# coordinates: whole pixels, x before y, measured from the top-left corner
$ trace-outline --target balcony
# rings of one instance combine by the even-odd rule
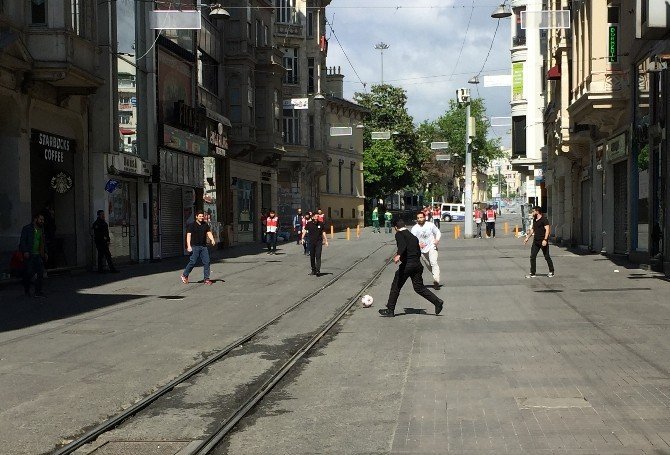
[[[604,132],[611,132],[619,126],[619,122],[623,119],[628,107],[629,91],[630,82],[628,73],[619,71],[612,71],[605,73],[591,73],[575,87],[572,93],[572,101],[568,109],[570,115],[571,123],[593,125]]]
[[[293,38],[303,38],[304,34],[303,25],[299,23],[275,23],[274,34],[275,37],[284,38],[284,37]]]
[[[517,36],[513,37],[512,42],[513,47],[525,47],[526,45],[526,36]]]
[[[46,82],[69,92],[86,94],[90,93],[103,84],[103,80],[95,76],[97,59],[96,48],[93,43],[74,34],[70,31],[63,29],[29,28],[26,33],[26,42],[28,51],[33,58],[33,69],[32,74],[33,80]]]
[[[227,40],[225,46],[226,57],[249,57],[254,60],[256,59],[256,49],[250,41],[244,40]]]

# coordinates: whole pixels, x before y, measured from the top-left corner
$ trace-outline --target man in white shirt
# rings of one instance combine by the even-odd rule
[[[438,254],[437,249],[441,236],[440,230],[431,222],[427,221],[423,212],[417,212],[417,223],[411,228],[411,233],[418,238],[422,256],[433,276],[433,282],[436,289],[440,287],[440,271],[438,263]]]

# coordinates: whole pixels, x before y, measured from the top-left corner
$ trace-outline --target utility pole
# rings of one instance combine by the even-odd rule
[[[473,232],[472,196],[472,158],[470,145],[471,137],[475,135],[474,126],[470,114],[470,90],[466,88],[457,89],[457,101],[460,105],[464,105],[466,110],[466,126],[465,149],[465,188],[464,203],[465,207],[464,234],[464,238],[473,238]]]
[[[381,56],[381,85],[384,85],[384,59],[383,61],[384,50],[388,49],[390,46],[387,44],[383,42],[379,42],[379,43],[375,45],[375,49],[380,50]]]

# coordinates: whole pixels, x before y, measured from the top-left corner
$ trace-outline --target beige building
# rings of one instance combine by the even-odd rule
[[[359,225],[363,226],[364,220],[363,153],[363,133],[362,124],[369,111],[365,108],[353,102],[343,99],[343,76],[338,69],[329,67],[326,82],[326,105],[325,110],[326,114],[327,130],[331,127],[346,127],[351,128],[352,135],[332,136],[328,138],[326,150],[326,169],[325,174],[321,176],[319,184],[320,196],[320,207],[336,229],[340,229]]]

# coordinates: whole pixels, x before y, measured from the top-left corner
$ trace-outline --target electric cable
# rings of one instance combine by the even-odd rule
[[[367,86],[367,83],[363,82],[346,52],[330,22],[325,17],[326,24],[330,28],[332,35],[336,40],[339,46],[357,78],[365,90]]]

